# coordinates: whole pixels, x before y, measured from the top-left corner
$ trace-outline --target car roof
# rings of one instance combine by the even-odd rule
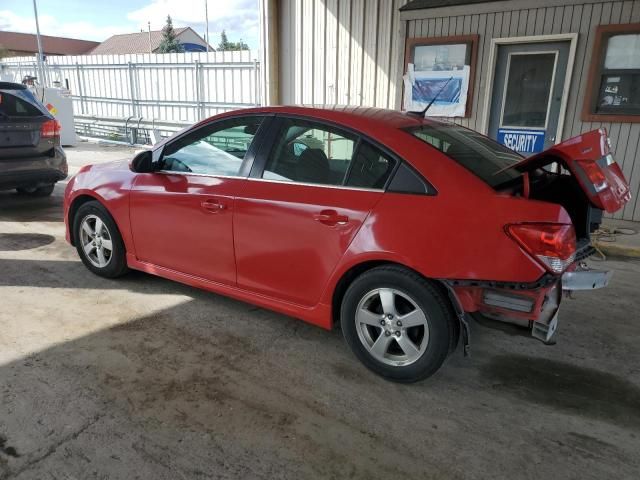
[[[9,90],[22,90],[26,89],[26,86],[22,84],[18,83],[10,82],[6,82],[0,81],[0,89]]]
[[[200,127],[204,126],[213,121],[229,118],[237,118],[246,115],[271,115],[275,114],[288,115],[298,115],[313,120],[324,121],[355,130],[372,138],[379,138],[380,136],[395,130],[426,125],[441,126],[447,126],[451,123],[396,110],[368,107],[335,105],[309,106],[304,105],[300,106],[280,106],[252,107],[232,110],[212,116],[185,128],[177,134],[166,138],[154,145],[154,151],[169,142]],[[386,142],[381,142],[390,147]]]
[[[418,115],[395,110],[370,107],[337,105],[329,106],[277,106],[261,107],[239,110],[234,113],[268,113],[300,115],[357,127],[363,122],[372,126],[400,129],[420,126],[425,124],[438,125],[444,125],[448,123],[430,118],[426,119]]]

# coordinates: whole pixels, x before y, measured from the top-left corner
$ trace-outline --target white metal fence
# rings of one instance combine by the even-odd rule
[[[113,138],[118,137],[139,143],[148,142],[148,130],[170,132],[217,113],[261,104],[261,91],[258,52],[238,51],[171,54],[137,54],[115,55],[53,56],[47,57],[43,83],[52,87],[56,81],[71,91],[78,134]],[[18,82],[26,75],[38,76],[34,57],[17,57],[5,59],[0,63],[1,73]]]

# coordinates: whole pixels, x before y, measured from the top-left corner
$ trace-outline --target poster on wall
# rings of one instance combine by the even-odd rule
[[[435,97],[435,99],[425,116],[450,117],[465,117],[469,81],[470,67],[465,65],[463,69],[451,70],[427,71],[414,71],[414,64],[409,64],[407,71],[403,78],[405,89],[404,109],[408,111],[422,111]]]

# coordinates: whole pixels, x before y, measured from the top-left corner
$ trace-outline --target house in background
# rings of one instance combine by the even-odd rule
[[[162,30],[155,31],[144,31],[136,33],[114,35],[98,45],[89,54],[111,55],[112,54],[133,54],[156,53],[161,43],[163,34]],[[186,52],[203,52],[207,51],[207,42],[190,27],[175,28],[176,38],[184,48]],[[210,51],[215,50],[211,46]]]
[[[44,56],[63,55],[82,55],[87,53],[99,45],[99,42],[44,35],[41,35]],[[38,48],[36,35],[32,34],[4,31],[0,31],[0,45],[9,52],[9,56],[17,57],[20,56],[32,56],[38,52]]]
[[[615,156],[631,186],[633,198],[615,218],[640,221],[640,50],[640,0],[364,0],[261,0],[262,41],[265,48],[262,73],[266,100],[273,104],[343,104],[402,109],[422,91],[421,83],[460,75],[466,100],[453,115],[444,118],[485,134],[526,155],[585,132],[602,127],[608,130]],[[438,89],[427,89],[420,100],[429,100]],[[404,74],[410,87],[405,89]]]

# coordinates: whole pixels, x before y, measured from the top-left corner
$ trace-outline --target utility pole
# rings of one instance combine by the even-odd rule
[[[152,49],[151,33],[150,26],[150,21],[148,21],[148,35],[149,51],[150,55],[152,52],[153,54]]]
[[[33,0],[33,4],[34,12],[36,27],[36,31],[38,50],[37,67],[39,79],[39,83],[44,86],[45,84],[44,72],[43,57],[43,52],[39,26],[37,7],[36,0]]]
[[[205,51],[209,52],[210,50],[209,35],[208,14],[208,0],[204,0],[205,6],[205,15],[206,29],[206,33],[205,38],[206,36],[207,50]]]

